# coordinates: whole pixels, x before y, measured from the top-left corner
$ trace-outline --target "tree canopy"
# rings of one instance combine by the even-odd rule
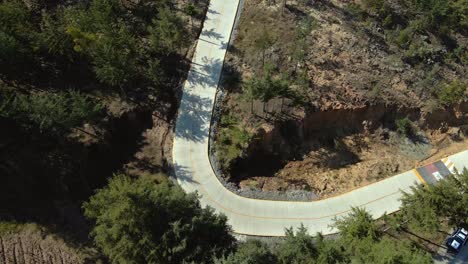
[[[102,112],[102,106],[94,100],[88,96],[72,90],[70,91],[60,92],[52,94],[48,93],[35,93],[27,95],[14,93],[3,91],[3,94],[0,94],[0,116],[10,118],[17,121],[27,128],[37,128],[43,132],[58,133],[67,131],[71,128],[79,126],[85,121],[92,121],[99,117]]]
[[[248,240],[248,241],[239,245],[235,253],[228,255],[227,257],[216,260],[215,261],[216,264],[269,264],[277,262],[276,257],[267,246],[263,243],[257,240]]]
[[[389,236],[379,230],[379,226],[368,212],[359,208],[353,208],[348,215],[336,219],[334,225],[340,232],[337,238],[324,238],[320,233],[314,238],[308,234],[307,229],[302,226],[295,231],[291,228],[286,230],[286,238],[276,246],[267,247],[258,241],[248,241],[239,245],[237,251],[216,262],[221,264],[240,263],[264,263],[260,261],[269,260],[265,263],[291,264],[296,263],[304,264],[311,263],[329,264],[352,263],[370,263],[374,264],[403,263],[411,264],[415,263],[422,264],[432,263],[431,255],[421,249],[414,243],[408,240],[400,239]]]
[[[458,225],[468,223],[468,170],[464,169],[460,174],[451,176],[441,181],[434,185],[413,187],[410,193],[405,193],[402,199],[402,213],[403,221],[407,222],[413,229],[428,232],[433,232],[439,229],[441,221],[448,220],[449,224],[457,226]]]
[[[291,228],[285,230],[286,238],[284,242],[280,247],[278,251],[278,257],[279,263],[288,264],[286,263],[296,264],[309,263],[313,263],[313,261],[317,255],[317,250],[314,245],[312,237],[308,233],[305,227],[301,226],[296,232]]]
[[[201,263],[210,262],[213,256],[219,257],[225,252],[231,249],[234,239],[229,233],[231,231],[225,216],[215,214],[211,208],[202,209],[195,194],[185,194],[182,189],[166,180],[158,183],[147,178],[133,179],[123,175],[117,175],[110,180],[107,186],[99,190],[83,206],[86,216],[90,219],[94,220],[96,224],[92,232],[95,242],[110,259],[114,263],[178,263],[189,262]]]
[[[85,85],[100,83],[99,88],[117,88],[125,90],[151,86],[160,90],[164,88],[163,76],[171,75],[159,61],[177,59],[178,53],[189,45],[189,34],[187,27],[173,9],[171,1],[158,1],[151,5],[140,3],[131,8],[118,1],[104,0],[93,0],[86,4],[78,4],[63,6],[38,12],[31,11],[24,3],[18,0],[7,0],[0,3],[0,77],[3,81],[26,83],[33,86],[42,85],[46,82],[50,85],[52,80],[59,80],[68,84],[73,82]],[[153,75],[158,75],[156,79]]]

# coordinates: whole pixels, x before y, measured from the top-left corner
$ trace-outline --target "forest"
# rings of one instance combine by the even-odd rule
[[[334,220],[333,226],[340,234],[325,237],[320,234],[310,234],[306,228],[286,228],[284,238],[253,238],[234,235],[227,217],[201,205],[197,193],[186,193],[170,179],[171,162],[167,153],[182,86],[190,65],[190,60],[207,11],[208,0],[88,0],[84,1],[0,0],[0,263],[208,263],[224,264],[235,263],[430,263],[450,227],[466,223],[468,216],[468,172],[464,171],[434,186],[417,186],[403,197],[401,211],[376,220],[362,208],[354,208]],[[363,0],[361,5],[349,4],[345,13],[363,21],[381,21],[394,37],[390,42],[403,50],[405,63],[417,65],[434,57],[439,51],[420,48],[419,37],[424,32],[441,41],[447,48],[442,57],[442,69],[457,73],[466,66],[468,58],[464,42],[453,43],[453,35],[466,36],[468,4],[466,0],[403,1],[410,9],[401,15],[395,0]],[[243,86],[245,113],[259,112],[268,117],[268,101],[280,98],[281,111],[290,104],[312,106],[312,101],[292,90],[290,85],[310,89],[303,65],[308,59],[302,47],[295,50],[296,69],[288,75],[271,60],[274,37],[262,31],[248,47],[245,65],[252,64],[259,78],[223,79]],[[438,81],[437,89],[419,92],[420,98],[429,98],[443,109],[458,105],[466,96],[465,77],[453,74]],[[253,136],[239,128],[236,118],[226,115],[221,123],[230,130],[221,132],[229,146],[221,150],[229,160],[226,166],[239,155]],[[266,6],[273,2],[287,15],[294,11],[294,4],[305,6],[327,1],[265,1]],[[304,41],[317,26],[312,20],[300,25],[295,33]],[[396,125],[399,134],[412,134],[413,122],[401,116]],[[234,47],[242,51],[245,41]],[[253,50],[262,56],[248,56]]]

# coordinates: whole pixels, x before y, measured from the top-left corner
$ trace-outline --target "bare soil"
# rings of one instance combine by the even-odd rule
[[[142,135],[142,139],[139,145],[139,149],[134,155],[132,159],[124,166],[125,171],[130,175],[138,176],[145,175],[152,175],[162,173],[167,173],[172,159],[172,152],[171,152],[173,137],[173,124],[171,120],[174,113],[171,113],[169,106],[156,110],[152,114],[152,127],[144,131]]]
[[[72,264],[95,263],[96,260],[93,255],[98,255],[93,249],[81,247],[79,250],[77,245],[71,245],[63,239],[58,236],[44,230],[33,224],[24,224],[20,229],[15,232],[9,232],[0,234],[0,263],[5,264]]]
[[[282,11],[280,0],[276,5],[267,5],[272,1],[246,0],[234,43],[227,56],[224,75],[223,88],[228,92],[221,105],[222,113],[221,122],[215,139],[218,156],[226,178],[240,187],[268,191],[309,190],[324,198],[357,188],[455,153],[468,148],[466,128],[468,124],[468,106],[466,101],[451,107],[444,107],[438,104],[436,93],[443,84],[456,80],[467,83],[468,66],[461,64],[440,60],[434,54],[434,60],[415,63],[405,60],[405,51],[398,47],[391,38],[396,33],[382,28],[372,20],[360,21],[349,15],[347,10],[349,1],[314,1],[306,6],[294,1],[287,1],[287,7]],[[262,74],[262,53],[254,47],[256,40],[266,29],[274,41],[265,51],[265,60],[274,67],[275,77],[287,75],[293,95],[285,99],[276,98],[264,103],[258,100],[249,101],[243,93],[241,82]],[[295,58],[296,40],[295,33],[305,17],[312,17],[315,27],[306,38],[305,59],[298,62]],[[410,118],[413,131],[410,136],[397,133],[396,119]],[[414,36],[429,42],[434,52],[444,47],[434,35],[424,36]],[[251,137],[248,143],[234,138],[242,133],[232,131],[243,131]],[[297,80],[304,73],[308,82],[305,86],[297,84]],[[457,35],[456,39],[461,46],[467,43],[466,37]]]

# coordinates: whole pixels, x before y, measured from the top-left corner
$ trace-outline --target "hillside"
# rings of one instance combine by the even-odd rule
[[[0,128],[0,220],[33,222],[55,229],[70,232],[81,242],[90,244],[88,223],[84,218],[81,205],[115,173],[124,172],[134,176],[149,174],[162,174],[170,170],[168,163],[173,120],[177,107],[181,84],[186,75],[193,47],[202,25],[208,1],[187,2],[183,1],[119,1],[97,0],[78,2],[5,0],[0,2]],[[2,238],[5,250],[13,246],[17,238]],[[28,234],[21,233],[20,237],[27,240]]]
[[[242,188],[269,191],[308,190],[323,198],[362,186],[413,168],[418,165],[463,150],[467,148],[468,102],[466,8],[458,8],[467,4],[463,1],[439,1],[441,6],[432,6],[409,0],[317,1],[284,1],[272,1],[246,0],[235,39],[227,57],[223,82],[224,98],[221,104],[221,115],[213,148],[225,177]]]

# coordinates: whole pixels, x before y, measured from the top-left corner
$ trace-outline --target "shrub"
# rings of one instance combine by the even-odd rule
[[[412,39],[413,31],[410,27],[404,29],[399,31],[398,35],[395,40],[395,43],[401,48],[408,48],[410,44]]]
[[[241,156],[244,150],[248,145],[252,137],[250,133],[240,126],[237,119],[231,115],[224,115],[221,120],[220,125],[220,129],[216,146],[216,151],[220,161],[223,168],[229,168],[231,161]]]
[[[97,118],[102,109],[101,105],[93,101],[90,97],[74,91],[67,91],[69,92],[51,93],[42,92],[28,95],[18,94],[11,96],[5,95],[0,98],[0,116],[8,117],[16,121],[26,128],[36,127],[43,132],[57,132],[81,125],[82,122],[91,121]]]
[[[467,89],[467,83],[463,83],[459,81],[454,81],[450,83],[443,85],[441,89],[438,93],[438,100],[441,105],[446,106],[450,106],[456,103],[461,101],[462,99],[466,97],[465,93]]]
[[[8,234],[10,233],[14,233],[20,230],[22,225],[16,222],[8,221],[0,221],[0,235]]]
[[[396,120],[395,123],[397,130],[398,133],[408,136],[408,135],[412,134],[412,124],[410,120],[406,117],[405,118],[399,119]]]
[[[383,8],[385,4],[385,0],[363,0],[362,3],[364,7],[368,12],[373,12],[371,13],[378,12],[383,9]]]
[[[348,15],[359,20],[364,20],[366,17],[366,12],[362,9],[360,5],[353,3],[349,3],[351,4],[346,5],[345,10]]]

